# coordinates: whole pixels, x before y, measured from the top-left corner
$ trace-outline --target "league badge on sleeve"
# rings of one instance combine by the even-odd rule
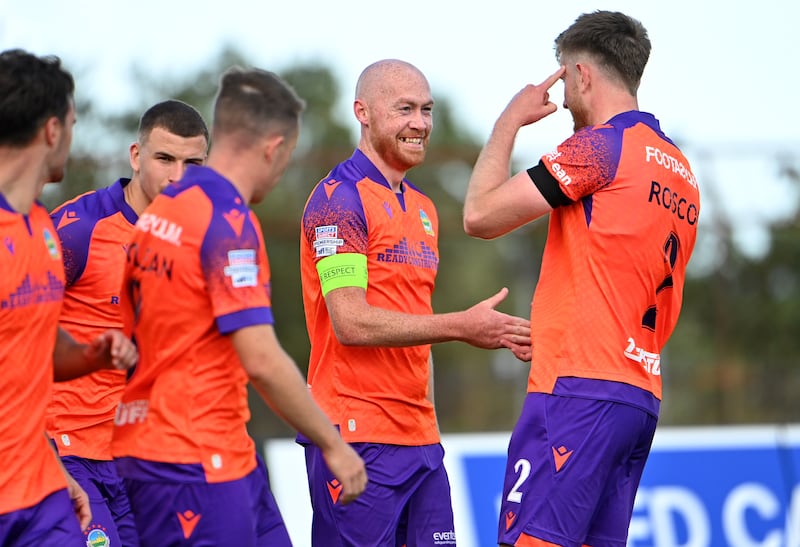
[[[333,255],[337,253],[337,248],[343,246],[344,240],[338,237],[338,226],[334,225],[326,225],[315,227],[315,238],[313,242],[313,246],[317,258],[329,256]]]
[[[224,269],[224,275],[231,278],[232,286],[236,288],[256,286],[258,281],[258,266],[256,262],[256,251],[253,249],[237,249],[228,252],[228,264]]]

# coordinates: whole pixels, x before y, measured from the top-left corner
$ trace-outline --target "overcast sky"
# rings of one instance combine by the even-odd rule
[[[88,95],[108,111],[136,104],[137,85],[130,77],[133,64],[166,77],[203,68],[229,43],[258,66],[275,71],[300,63],[322,62],[330,66],[343,88],[342,114],[348,117],[353,85],[363,67],[379,58],[394,57],[412,62],[428,75],[434,95],[449,99],[463,123],[479,140],[485,140],[498,113],[516,91],[529,82],[538,83],[557,68],[552,40],[582,12],[603,9],[621,10],[641,20],[650,33],[653,49],[639,93],[640,109],[654,113],[667,134],[683,144],[702,186],[722,199],[727,213],[741,220],[740,230],[757,245],[760,220],[788,214],[797,192],[777,176],[776,157],[800,154],[800,109],[796,108],[800,78],[797,66],[800,50],[796,26],[800,16],[800,3],[772,0],[743,4],[728,1],[675,0],[671,2],[609,1],[604,3],[581,1],[540,2],[515,0],[471,1],[383,2],[379,0],[285,0],[281,1],[225,0],[206,10],[202,2],[183,0],[141,0],[134,2],[87,0],[0,0],[0,50],[19,46],[39,54],[57,53],[80,78],[79,95]],[[573,126],[568,111],[561,111],[520,133],[514,157],[531,164],[569,135]],[[551,94],[559,104],[563,95],[559,83]]]

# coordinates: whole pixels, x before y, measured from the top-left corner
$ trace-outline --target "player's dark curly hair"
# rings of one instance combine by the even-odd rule
[[[74,81],[72,75],[61,66],[61,60],[56,56],[37,56],[21,49],[12,49],[0,52],[0,145],[6,146],[23,147],[33,140],[37,132],[49,118],[55,117],[64,123],[73,99]]]
[[[580,54],[589,54],[610,75],[620,80],[632,95],[636,95],[651,49],[651,44],[645,27],[637,20],[620,12],[596,11],[580,15],[572,25],[560,34],[555,41],[556,56],[560,63],[565,58]]]

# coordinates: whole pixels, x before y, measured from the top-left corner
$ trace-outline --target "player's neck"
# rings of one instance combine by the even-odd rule
[[[130,182],[123,188],[124,198],[127,204],[133,209],[137,216],[141,216],[144,210],[149,204],[149,202],[142,189],[139,181],[135,173]]]
[[[36,158],[30,149],[22,149],[6,147],[0,147],[0,192],[11,207],[16,211],[22,214],[28,214],[34,202],[39,196],[45,183],[46,174],[43,170],[43,163],[41,158]]]
[[[619,93],[611,95],[607,95],[598,103],[593,111],[592,125],[604,124],[616,116],[625,112],[638,110],[638,102],[637,98],[626,93]]]
[[[391,167],[389,163],[385,161],[374,149],[367,145],[362,141],[358,147],[366,157],[371,161],[384,177],[389,184],[392,190],[396,193],[402,193],[402,183],[406,175],[407,171],[401,171]]]
[[[253,159],[251,151],[238,149],[227,149],[220,145],[216,150],[212,148],[205,165],[227,180],[236,189],[243,199],[245,204],[249,205],[254,193],[255,184],[253,174],[265,167],[257,160]]]

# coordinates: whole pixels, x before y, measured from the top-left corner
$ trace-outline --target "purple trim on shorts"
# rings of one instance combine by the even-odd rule
[[[553,395],[576,397],[599,400],[606,400],[633,406],[642,410],[658,419],[661,401],[650,392],[629,384],[613,381],[574,377],[559,377],[556,382],[552,392]]]

